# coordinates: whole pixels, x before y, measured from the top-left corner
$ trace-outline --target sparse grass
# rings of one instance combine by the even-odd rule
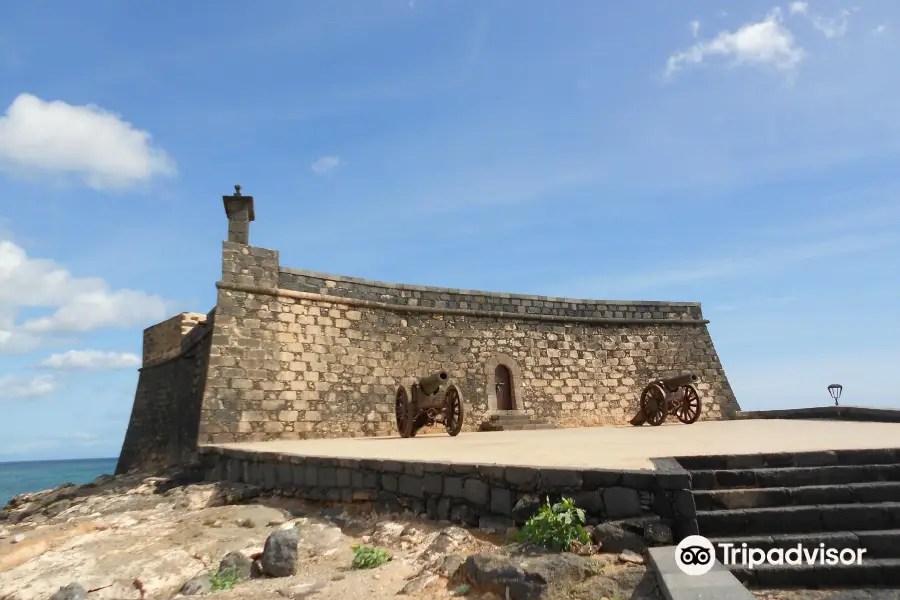
[[[567,551],[574,540],[586,544],[590,542],[589,537],[584,527],[585,519],[584,510],[576,507],[573,498],[564,498],[559,502],[551,504],[548,497],[546,502],[540,509],[538,513],[529,519],[521,530],[517,534],[518,541],[523,541],[556,551]]]
[[[354,557],[350,566],[355,569],[368,569],[375,568],[384,564],[391,559],[390,554],[385,550],[378,548],[358,545],[352,547],[354,553]]]
[[[210,573],[210,583],[211,581],[213,591],[222,591],[232,589],[238,582],[238,578],[236,570],[232,568],[227,568],[220,571]]]

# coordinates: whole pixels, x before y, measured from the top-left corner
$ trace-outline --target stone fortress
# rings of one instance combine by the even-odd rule
[[[398,385],[440,370],[447,371],[464,396],[466,412],[463,431],[475,431],[494,415],[527,415],[559,427],[623,425],[638,411],[640,390],[651,378],[693,372],[699,376],[704,420],[727,418],[739,409],[716,352],[699,303],[583,300],[393,284],[281,267],[278,251],[250,246],[249,229],[255,219],[254,200],[235,187],[235,195],[223,196],[229,235],[222,247],[222,274],[215,307],[207,314],[183,313],[144,330],[143,357],[133,408],[117,471],[164,466],[190,460],[201,444],[331,437],[396,435],[394,400]]]

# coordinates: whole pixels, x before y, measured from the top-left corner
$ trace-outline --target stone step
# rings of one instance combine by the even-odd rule
[[[763,550],[796,548],[799,544],[805,549],[811,550],[823,544],[825,548],[843,549],[847,548],[854,549],[860,548],[865,550],[864,559],[894,558],[900,560],[900,529],[882,530],[789,534],[781,534],[769,536],[753,536],[714,538],[710,539],[716,548],[717,558],[720,562],[726,563],[725,549],[719,545],[731,543],[735,549],[745,544],[749,547]]]
[[[758,566],[752,569],[740,566],[727,566],[732,574],[749,588],[776,589],[802,588],[807,589],[861,588],[900,587],[900,559],[878,559],[867,561],[864,558],[860,565],[812,565]]]
[[[695,503],[697,510],[721,510],[786,506],[891,502],[900,502],[900,482],[894,481],[885,482],[853,483],[842,485],[822,485],[795,487],[733,489],[697,491],[693,493]]]
[[[687,470],[742,470],[768,468],[803,467],[837,465],[900,464],[900,449],[867,449],[865,450],[847,450],[792,453],[776,453],[745,455],[707,456],[679,457],[675,459]]]
[[[842,504],[811,506],[796,506],[709,511],[697,511],[697,522],[700,534],[706,537],[725,537],[751,535],[810,533],[867,530],[884,530],[900,528],[900,502],[886,502],[877,504]]]
[[[691,472],[692,489],[696,491],[705,490],[739,488],[761,488],[798,487],[820,485],[837,485],[884,481],[900,481],[900,464],[873,464],[871,465],[841,465],[814,467],[797,467],[754,469],[720,470],[696,470]]]

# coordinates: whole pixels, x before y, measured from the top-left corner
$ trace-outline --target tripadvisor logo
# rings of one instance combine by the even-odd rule
[[[791,547],[766,549],[752,547],[745,543],[739,544],[722,542],[714,545],[710,540],[702,536],[687,536],[675,549],[676,564],[683,573],[690,575],[702,575],[708,573],[714,566],[717,554],[725,566],[744,566],[751,569],[760,565],[818,565],[822,566],[849,565],[860,565],[866,550],[861,548],[830,548],[821,543],[815,546],[807,547],[799,543]]]

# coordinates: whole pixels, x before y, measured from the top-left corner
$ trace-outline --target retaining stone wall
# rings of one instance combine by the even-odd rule
[[[693,506],[688,473],[676,465],[661,463],[655,471],[578,470],[355,459],[340,459],[242,451],[217,447],[201,448],[201,458],[208,480],[237,482],[258,486],[264,490],[316,501],[339,502],[373,502],[378,513],[408,512],[438,520],[447,520],[476,527],[488,520],[499,523],[512,519],[517,502],[527,496],[542,502],[544,498],[573,497],[579,507],[584,508],[590,523],[654,514],[673,521],[678,535],[679,521]]]

